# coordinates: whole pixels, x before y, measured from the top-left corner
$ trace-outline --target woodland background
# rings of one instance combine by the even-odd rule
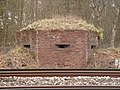
[[[101,48],[103,48],[116,47],[116,48],[120,47],[120,0],[0,0],[0,51],[6,51],[13,47],[15,47],[15,33],[22,28],[27,26],[27,25],[32,23],[40,19],[51,18],[57,16],[65,16],[63,17],[71,16],[75,16],[79,17],[94,25],[98,28],[101,27],[104,29],[103,37],[103,41],[101,41]]]

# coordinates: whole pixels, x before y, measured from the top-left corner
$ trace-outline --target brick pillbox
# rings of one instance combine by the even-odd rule
[[[54,19],[46,19],[37,21],[32,24],[27,26],[27,27],[22,29],[16,33],[16,42],[18,46],[28,48],[36,57],[36,58],[38,61],[40,68],[81,68],[85,68],[87,64],[88,57],[93,50],[99,46],[99,30],[92,25],[85,22],[85,21],[77,19],[65,18],[58,19],[52,18]]]

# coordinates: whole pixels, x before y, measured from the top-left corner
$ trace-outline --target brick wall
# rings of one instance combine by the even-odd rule
[[[38,39],[39,42],[37,43],[39,44],[38,47],[38,56],[41,69],[42,68],[82,68],[86,67],[86,62],[87,57],[86,54],[88,51],[87,52],[88,48],[88,40],[87,42],[88,38],[88,34],[87,31],[78,30],[74,31],[70,30],[62,31],[58,30],[50,31],[43,31],[39,30],[38,35],[39,38]],[[63,45],[63,48],[59,47],[59,45]],[[68,47],[64,47],[64,45],[68,45]]]
[[[28,30],[30,31],[25,30],[23,31],[17,32],[16,35],[16,42],[17,46],[26,47],[23,45],[29,45],[31,46],[26,48],[31,49],[29,50],[35,54],[36,54],[36,31],[34,30]]]
[[[25,30],[17,33],[17,44],[21,46],[28,45],[30,45],[30,51],[32,51],[36,56],[37,61],[38,59],[39,67],[42,68],[85,68],[87,64],[88,57],[92,50],[91,49],[91,45],[95,43],[97,44],[98,41],[97,34],[93,32],[90,32],[82,30],[63,30],[65,31],[59,30],[28,30],[30,31]]]

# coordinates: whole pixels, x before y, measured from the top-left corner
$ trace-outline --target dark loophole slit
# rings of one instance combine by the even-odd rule
[[[96,47],[96,45],[91,45],[91,49],[95,49]]]
[[[26,48],[30,48],[30,45],[22,45]]]
[[[57,48],[69,48],[71,46],[68,44],[56,44]]]

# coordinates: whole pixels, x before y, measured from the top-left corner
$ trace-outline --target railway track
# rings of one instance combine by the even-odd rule
[[[24,77],[28,76],[26,77],[35,76],[109,76],[120,77],[120,70],[118,69],[1,69],[0,72],[0,77],[13,76],[20,76]]]
[[[120,87],[110,86],[109,87],[107,86],[102,87],[104,86],[25,86],[27,87],[21,86],[23,87],[17,86],[19,87],[0,87],[0,89],[5,90],[5,89],[10,90],[120,90]]]
[[[107,77],[116,78],[120,78],[120,70],[118,69],[13,69],[15,70],[11,69],[3,69],[1,70],[0,71],[0,77],[4,78],[9,77],[24,77],[22,78],[27,77],[77,77],[81,76],[86,77],[86,76],[91,77]],[[103,90],[101,89],[108,90],[120,90],[120,84],[118,85],[109,85],[111,86],[103,85],[72,85],[74,86],[66,85],[46,85],[34,86],[36,85],[32,86],[31,85],[29,86],[0,86],[0,89],[8,89],[6,90],[11,89],[32,90],[46,90],[51,89],[51,90],[55,89],[60,90],[79,90],[83,89],[96,90],[96,89]]]

